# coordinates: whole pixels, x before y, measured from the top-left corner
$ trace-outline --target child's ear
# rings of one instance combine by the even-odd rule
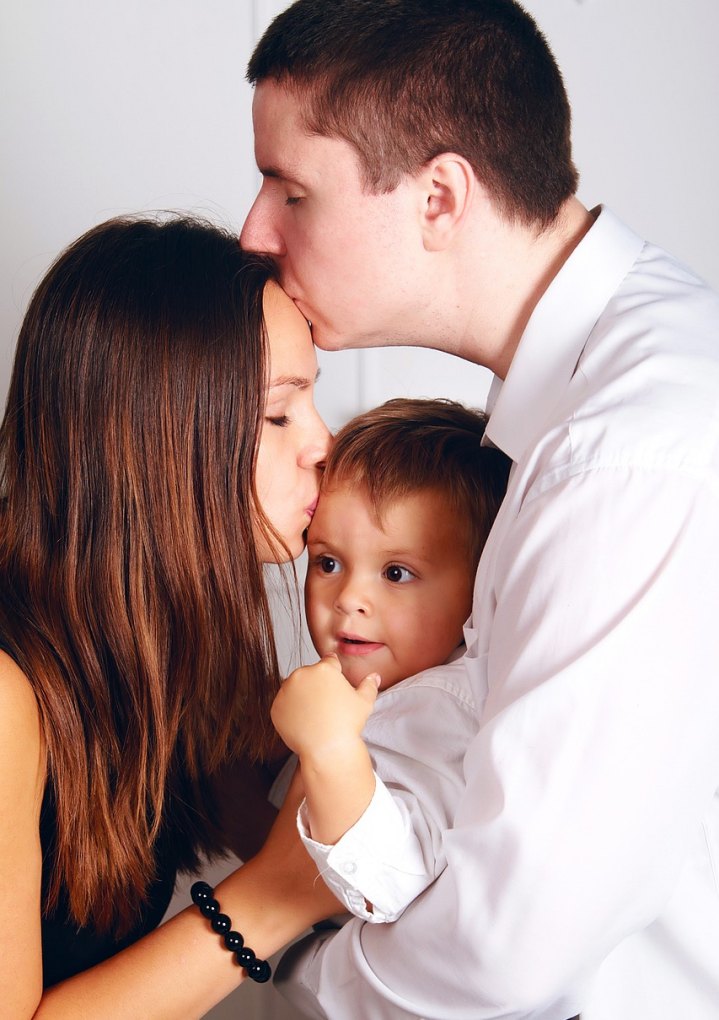
[[[422,231],[424,247],[429,251],[440,251],[450,246],[457,233],[461,230],[473,202],[478,185],[473,169],[465,158],[455,153],[442,153],[428,162],[419,174],[422,197]]]

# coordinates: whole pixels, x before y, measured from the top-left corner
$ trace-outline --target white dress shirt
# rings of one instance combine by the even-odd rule
[[[376,787],[372,802],[354,826],[332,847],[310,839],[305,804],[299,810],[298,825],[304,845],[317,864],[321,876],[350,913],[373,923],[394,921],[444,868],[443,833],[450,825],[464,788],[463,761],[468,747],[477,732],[479,704],[474,699],[463,663],[457,660],[440,671],[429,669],[382,692],[362,733],[375,769]]]
[[[466,788],[451,829],[444,835],[445,870],[394,925],[368,925],[354,919],[331,937],[292,949],[284,968],[296,980],[296,1000],[309,1015],[337,1020],[529,1020],[562,1020],[581,1011],[582,1020],[712,1020],[719,1016],[719,355],[719,297],[664,252],[642,241],[604,210],[538,303],[491,413],[487,436],[514,459],[509,489],[479,566],[464,663],[470,685],[478,679],[477,665],[486,662],[488,687],[478,733],[465,758]]]

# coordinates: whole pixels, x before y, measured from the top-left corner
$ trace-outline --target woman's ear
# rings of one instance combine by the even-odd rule
[[[473,169],[465,158],[455,153],[442,153],[427,163],[418,176],[422,191],[422,229],[424,246],[427,251],[439,251],[449,247],[457,233],[461,230],[473,203],[479,186]]]

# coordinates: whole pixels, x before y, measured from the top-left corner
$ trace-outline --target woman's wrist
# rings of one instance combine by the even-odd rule
[[[215,896],[225,913],[229,914],[236,928],[259,957],[267,958],[319,921],[341,909],[337,900],[319,877],[316,866],[301,844],[293,816],[291,831],[283,818],[275,825],[265,846],[255,857],[225,879],[215,889]]]

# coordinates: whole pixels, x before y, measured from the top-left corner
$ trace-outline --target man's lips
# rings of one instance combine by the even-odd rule
[[[340,634],[336,636],[337,646],[337,652],[344,655],[351,656],[363,656],[379,650],[383,648],[385,644],[378,642],[370,641],[353,634]]]

